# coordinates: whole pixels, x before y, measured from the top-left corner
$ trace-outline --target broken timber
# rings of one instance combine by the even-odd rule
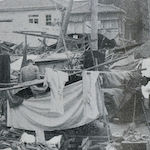
[[[38,80],[29,81],[22,83],[19,84],[15,86],[6,88],[0,88],[0,91],[3,91],[15,89],[28,87],[33,85],[42,84],[44,81],[44,79],[39,79],[41,80],[36,79]]]
[[[39,37],[48,38],[54,39],[58,39],[58,36],[56,35],[48,34],[41,32],[25,31],[14,31],[14,33],[26,35]],[[36,33],[41,33],[39,34]]]

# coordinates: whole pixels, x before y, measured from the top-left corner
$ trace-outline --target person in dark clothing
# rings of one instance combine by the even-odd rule
[[[98,64],[100,64],[104,62],[105,60],[105,51],[103,50],[96,51],[88,50],[89,51],[85,51],[83,55],[84,55],[83,62],[84,69],[89,68]],[[95,59],[97,59],[97,64],[95,64]],[[104,68],[102,67],[98,69],[102,70]]]
[[[0,53],[0,83],[10,83],[10,57],[8,53]]]
[[[10,56],[5,50],[4,52],[0,46],[0,83],[10,83]],[[4,93],[0,93],[0,115],[4,115],[4,112],[5,114],[7,108],[6,107],[6,102],[5,93],[3,92]],[[6,86],[2,85],[1,84],[0,88],[4,88]]]

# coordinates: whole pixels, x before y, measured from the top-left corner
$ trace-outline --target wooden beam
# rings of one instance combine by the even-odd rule
[[[53,35],[40,32],[42,33],[40,34],[34,34],[38,32],[32,33],[34,32],[31,33],[23,31],[14,31],[14,33],[26,35],[38,37],[48,38],[53,39],[58,39],[58,36],[57,35]]]
[[[12,87],[4,88],[0,88],[0,91],[3,91],[16,89],[28,87],[34,85],[40,84],[44,82],[44,80],[42,79],[40,80],[35,80],[22,83],[20,83],[17,85]]]
[[[92,50],[98,50],[98,0],[90,0],[91,4],[91,42]]]

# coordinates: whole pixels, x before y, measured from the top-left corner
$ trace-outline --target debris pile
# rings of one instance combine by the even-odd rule
[[[46,144],[36,142],[36,138],[33,134],[29,134],[23,131],[24,130],[12,129],[14,130],[8,129],[2,129],[0,133],[0,149],[2,150],[2,149],[19,150],[34,150],[32,149],[39,150],[58,150],[59,147],[60,149],[60,144],[58,148],[57,146],[58,140],[56,138],[48,141],[47,140]]]
[[[123,137],[125,141],[136,142],[149,140],[150,138],[148,135],[144,135],[137,131],[133,130],[129,130],[128,132],[129,133],[123,136],[125,137]]]

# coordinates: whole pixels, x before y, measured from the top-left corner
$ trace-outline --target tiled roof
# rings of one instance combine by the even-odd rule
[[[74,2],[74,4],[72,10],[72,14],[81,13],[90,13],[90,6],[88,1],[78,1]],[[99,13],[110,12],[116,12],[125,13],[125,12],[124,10],[120,8],[115,6],[116,5],[110,4],[101,4],[99,3],[98,7],[98,11]]]
[[[66,0],[0,0],[0,11],[14,11],[31,10],[43,9],[58,8],[67,7],[68,4],[67,4]],[[88,13],[90,12],[90,8],[89,3],[88,1],[74,1],[73,5],[72,14],[81,13]],[[120,12],[125,13],[125,11],[120,8],[119,8],[112,4],[110,5],[103,4],[99,4],[98,8],[99,12]]]
[[[62,7],[66,6],[65,4],[67,3],[63,3],[59,0],[1,0],[0,3],[0,11],[9,11],[24,10],[28,10],[32,9],[30,10],[34,9],[33,10],[37,8],[49,8]]]

